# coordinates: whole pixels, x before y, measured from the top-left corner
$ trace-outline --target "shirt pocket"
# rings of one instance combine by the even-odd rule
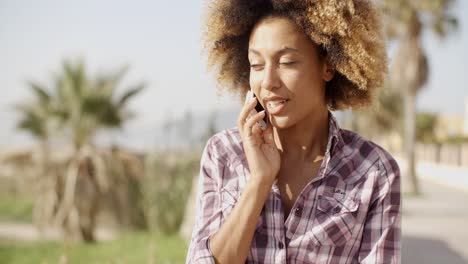
[[[312,229],[307,232],[307,234],[312,243],[321,246],[341,246],[348,242],[352,241],[355,233],[354,230],[357,223],[357,214],[360,203],[351,198],[347,198],[340,200],[336,198],[327,196],[319,195],[316,205],[315,218],[313,222]]]

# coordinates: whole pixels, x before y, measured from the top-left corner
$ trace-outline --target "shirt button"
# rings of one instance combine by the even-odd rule
[[[303,210],[299,207],[298,206],[295,210],[295,215],[299,216],[301,214],[301,210]]]
[[[341,208],[338,206],[334,208],[333,207],[333,212],[336,213],[340,212]]]
[[[278,245],[280,249],[283,249],[284,248],[284,244],[281,242],[280,241]]]

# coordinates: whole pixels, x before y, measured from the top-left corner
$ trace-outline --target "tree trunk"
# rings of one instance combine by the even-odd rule
[[[34,179],[35,183],[35,191],[36,197],[33,212],[33,222],[38,229],[41,236],[43,235],[44,231],[52,222],[55,208],[57,205],[57,196],[56,189],[57,179],[55,174],[50,169],[50,151],[47,139],[42,139],[39,146],[39,155],[38,172]]]
[[[417,14],[413,12],[410,20],[407,25],[406,34],[400,39],[399,48],[395,58],[392,70],[392,83],[401,89],[404,96],[404,110],[405,114],[404,119],[404,155],[407,165],[402,178],[404,191],[407,191],[416,194],[420,193],[415,167],[416,160],[415,155],[415,145],[416,137],[415,133],[416,127],[416,97],[419,92],[427,81],[429,69],[426,56],[420,42],[422,24]]]
[[[405,89],[406,93],[404,97],[405,125],[405,144],[404,149],[405,153],[405,159],[407,162],[406,170],[404,174],[406,178],[405,182],[410,185],[403,189],[415,194],[420,194],[419,184],[416,173],[415,166],[415,141],[416,113],[416,94],[412,93],[410,89]]]

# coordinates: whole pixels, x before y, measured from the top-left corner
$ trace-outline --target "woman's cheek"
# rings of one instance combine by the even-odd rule
[[[294,87],[298,85],[307,78],[307,75],[300,71],[296,70],[283,70],[281,73],[280,77],[283,82],[283,83],[287,84],[287,87]]]
[[[258,73],[252,72],[250,73],[249,82],[250,86],[254,91],[254,92],[258,93],[257,86],[258,88],[261,80]]]

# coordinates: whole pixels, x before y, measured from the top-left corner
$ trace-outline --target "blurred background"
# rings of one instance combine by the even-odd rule
[[[194,200],[201,152],[207,139],[218,131],[235,126],[240,104],[234,95],[217,93],[214,75],[205,72],[205,58],[201,51],[201,18],[206,2],[199,0],[182,3],[175,1],[116,1],[0,0],[0,263],[183,263],[194,219]],[[468,2],[447,0],[375,0],[383,12],[390,60],[389,76],[374,106],[364,111],[334,112],[342,127],[353,130],[385,147],[397,158],[402,171],[403,187],[403,263],[468,263],[468,195],[468,76],[467,72],[468,22]]]

